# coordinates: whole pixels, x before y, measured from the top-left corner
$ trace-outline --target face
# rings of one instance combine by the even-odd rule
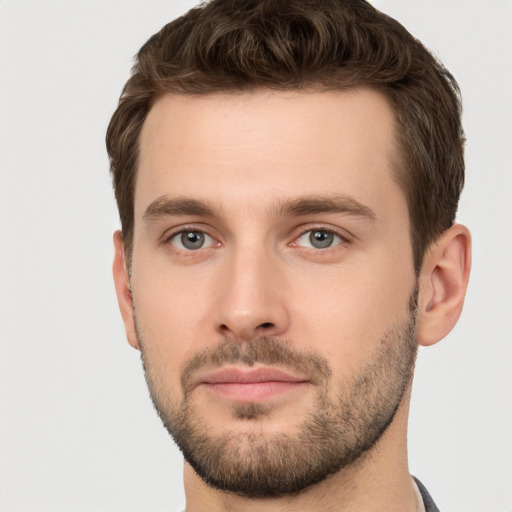
[[[200,97],[164,96],[153,105],[142,131],[136,192],[133,257],[130,280],[136,333],[131,342],[141,350],[147,381],[157,410],[195,472],[209,485],[251,497],[275,496],[299,491],[350,465],[369,451],[388,428],[410,381],[416,348],[415,321],[416,288],[405,196],[393,178],[393,161],[396,155],[392,111],[376,91],[360,90],[348,92],[285,93],[266,92]]]

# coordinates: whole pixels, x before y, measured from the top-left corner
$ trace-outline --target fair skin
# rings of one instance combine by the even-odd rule
[[[127,274],[122,234],[115,233],[115,284],[129,342],[139,350],[142,335],[158,389],[165,392],[165,403],[176,408],[184,398],[180,377],[184,364],[200,351],[217,347],[225,339],[248,344],[265,335],[288,341],[293,351],[314,352],[329,362],[332,372],[327,389],[329,397],[342,384],[354,382],[369,362],[382,351],[383,336],[409,317],[408,302],[416,283],[409,232],[409,219],[405,195],[393,178],[394,141],[392,112],[382,95],[367,89],[347,92],[255,92],[231,95],[217,94],[203,97],[163,96],[153,106],[143,127],[135,199],[135,223],[132,267]],[[355,462],[304,491],[271,499],[248,498],[209,487],[186,462],[184,471],[187,512],[232,510],[315,511],[415,511],[417,507],[408,470],[406,441],[410,385],[393,420],[378,443]],[[250,434],[266,439],[279,432],[294,438],[302,421],[314,409],[317,391],[308,374],[288,372],[285,384],[274,377],[246,382],[203,383],[194,386],[189,397],[192,410],[213,437],[228,433],[235,440]],[[429,346],[444,337],[455,325],[462,308],[470,268],[470,238],[466,227],[455,225],[427,250],[419,278],[417,337],[420,344]],[[253,403],[264,405],[266,413],[250,422],[234,415],[235,407]],[[317,245],[309,236],[315,230],[332,237],[327,245]],[[228,367],[241,376],[269,365]],[[335,206],[326,212],[317,207],[328,198]],[[298,200],[308,200],[307,210],[297,208]],[[184,232],[192,234],[194,246],[180,235]],[[204,233],[204,239],[198,242],[195,233]]]

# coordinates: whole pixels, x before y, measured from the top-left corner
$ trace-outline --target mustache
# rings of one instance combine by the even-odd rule
[[[289,341],[269,336],[264,336],[251,341],[240,342],[234,339],[226,339],[214,347],[205,349],[197,353],[182,366],[181,373],[181,384],[185,394],[191,391],[194,373],[203,368],[213,369],[229,364],[233,365],[241,363],[251,367],[257,363],[287,369],[308,376],[313,384],[320,384],[328,380],[332,372],[327,360],[315,352],[311,351],[301,351],[294,349]]]

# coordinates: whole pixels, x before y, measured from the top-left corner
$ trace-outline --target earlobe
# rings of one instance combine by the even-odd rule
[[[113,275],[118,302],[125,328],[126,334],[128,341],[133,348],[140,349],[136,333],[131,287],[126,265],[126,257],[124,239],[120,231],[116,231],[113,237],[115,253],[113,265]]]
[[[464,226],[455,224],[441,235],[439,239],[434,243],[425,256],[420,277],[420,295],[418,317],[418,338],[420,344],[426,346],[434,344],[443,338],[452,330],[459,318],[462,310],[468,283],[471,264],[471,238],[468,229]]]

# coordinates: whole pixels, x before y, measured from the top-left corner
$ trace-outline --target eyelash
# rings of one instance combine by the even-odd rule
[[[338,246],[345,245],[350,242],[349,241],[348,237],[340,232],[329,227],[315,226],[308,229],[302,231],[300,235],[294,238],[294,241],[289,245],[293,246],[297,246],[317,252],[325,252],[331,250],[335,250]],[[322,248],[316,247],[307,247],[298,245],[297,241],[309,234],[309,236],[311,239],[312,233],[323,233],[334,237],[339,239],[338,242],[334,241],[331,245]]]
[[[201,249],[208,248],[206,247],[201,247],[195,250],[177,247],[172,243],[174,239],[176,239],[181,235],[188,233],[195,233],[200,234],[211,239],[214,242],[207,247],[211,247],[213,245],[220,246],[220,242],[217,241],[215,237],[209,234],[206,230],[192,226],[188,227],[187,226],[183,227],[177,231],[174,231],[162,240],[163,245],[170,245],[174,247],[178,251],[182,253],[194,253]]]
[[[349,244],[350,240],[346,235],[337,230],[327,227],[315,225],[307,229],[303,229],[298,235],[293,238],[293,241],[287,245],[291,247],[299,247],[315,253],[328,252],[337,248]],[[204,229],[193,226],[183,226],[178,231],[174,231],[163,239],[162,245],[171,245],[175,251],[191,256],[196,253],[201,249],[215,248],[221,246],[221,242],[218,241],[217,238],[211,235]],[[186,233],[195,233],[200,234],[211,239],[214,243],[209,243],[206,247],[202,246],[195,249],[188,249],[184,247],[177,247],[172,241]],[[298,241],[309,234],[310,238],[314,232],[320,232],[338,238],[332,244],[325,247],[308,247],[303,245],[299,245]]]

